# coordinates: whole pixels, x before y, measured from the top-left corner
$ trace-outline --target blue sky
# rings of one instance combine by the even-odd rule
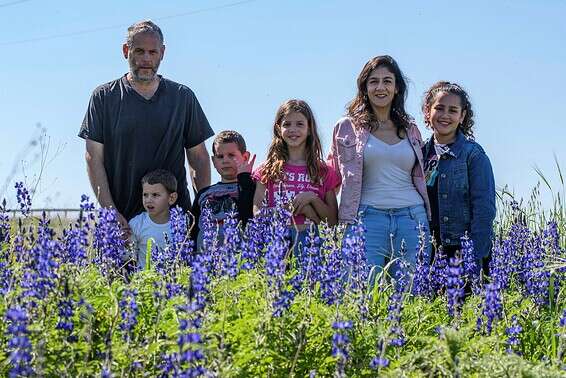
[[[3,51],[0,93],[1,134],[0,193],[9,180],[9,189],[4,193],[12,207],[15,203],[13,180],[24,180],[31,186],[40,178],[34,198],[35,207],[77,207],[82,193],[91,194],[84,161],[84,141],[76,136],[92,89],[127,72],[127,64],[120,52],[127,26],[140,19],[151,18],[161,26],[165,35],[166,53],[159,73],[193,88],[215,131],[234,129],[245,135],[250,150],[263,160],[269,143],[273,118],[278,105],[288,98],[303,98],[310,103],[316,115],[325,152],[329,146],[332,127],[354,95],[356,77],[368,58],[387,53],[395,58],[410,81],[407,108],[415,118],[423,134],[428,137],[419,108],[423,93],[433,82],[443,79],[460,83],[469,91],[476,114],[476,140],[485,148],[493,164],[497,187],[506,185],[525,198],[538,180],[533,166],[541,168],[555,188],[561,187],[553,156],[566,171],[566,125],[563,114],[566,104],[566,22],[566,2],[559,0],[531,1],[396,1],[283,1],[263,0],[235,2],[230,0],[170,1],[116,1],[78,2],[74,1],[0,0],[0,46]],[[40,146],[26,147],[37,132],[38,122],[46,129],[49,150],[42,154]],[[543,189],[546,204],[551,196]]]

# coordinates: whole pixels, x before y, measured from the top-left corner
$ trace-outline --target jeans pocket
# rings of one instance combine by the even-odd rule
[[[358,209],[357,215],[358,219],[362,219],[363,218],[365,214],[367,209],[368,209],[368,205],[360,205]]]
[[[429,230],[429,223],[427,214],[426,210],[424,206],[420,206],[410,210],[411,219],[412,219],[416,222],[417,226],[421,224],[424,230]]]

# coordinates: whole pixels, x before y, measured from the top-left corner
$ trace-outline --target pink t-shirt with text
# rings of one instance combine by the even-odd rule
[[[281,194],[285,197],[283,202],[290,202],[294,198],[296,194],[303,192],[312,192],[318,195],[318,197],[324,201],[327,192],[334,189],[340,185],[340,179],[333,168],[323,163],[327,169],[326,175],[320,184],[315,184],[311,182],[307,167],[306,165],[298,165],[284,164],[284,179],[281,185]],[[279,183],[270,181],[266,184],[268,207],[274,207],[276,196],[279,196]],[[264,162],[253,172],[253,178],[257,181],[262,181]],[[301,214],[294,216],[294,224],[305,224],[305,216]]]

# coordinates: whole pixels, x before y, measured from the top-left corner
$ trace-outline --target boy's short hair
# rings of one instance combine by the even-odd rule
[[[230,130],[226,130],[219,133],[214,139],[212,146],[212,151],[213,155],[216,155],[216,149],[219,144],[230,143],[235,143],[241,153],[246,153],[246,144],[244,139],[242,135],[236,131]]]
[[[177,192],[177,180],[173,174],[170,171],[162,169],[157,169],[147,173],[142,177],[141,181],[142,185],[145,184],[153,185],[158,184],[162,184],[170,194],[176,192]]]

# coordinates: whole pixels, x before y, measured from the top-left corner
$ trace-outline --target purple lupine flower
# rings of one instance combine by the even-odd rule
[[[348,267],[348,287],[352,290],[361,292],[365,292],[367,285],[367,281],[369,274],[369,269],[365,254],[365,227],[359,218],[354,224],[350,225],[351,231],[344,239],[342,243],[342,253],[344,257],[344,266]]]
[[[80,212],[76,223],[63,233],[63,251],[62,262],[69,263],[74,265],[83,266],[87,264],[87,250],[89,246],[89,235],[92,229],[91,223],[94,223],[95,219],[94,210],[94,204],[90,202],[89,197],[83,194],[81,197]]]
[[[522,268],[520,275],[523,286],[526,293],[537,305],[542,306],[548,304],[548,289],[550,285],[550,270],[546,266],[544,257],[545,253],[540,236],[532,235],[525,247],[524,253],[521,260],[522,264]]]
[[[242,240],[242,249],[241,258],[242,262],[241,269],[246,270],[250,270],[255,268],[259,259],[261,249],[260,244],[258,241],[258,237],[263,234],[261,227],[261,223],[254,218],[248,221]]]
[[[5,296],[11,291],[11,287],[13,282],[13,273],[7,261],[0,261],[0,295]]]
[[[25,187],[23,182],[16,182],[15,187],[17,191],[17,201],[21,209],[22,215],[26,217],[30,215],[31,205],[31,197],[29,192],[27,188]]]
[[[440,294],[445,287],[446,284],[448,267],[447,258],[442,246],[439,246],[435,253],[434,257],[430,271],[429,280],[431,289],[433,293]]]
[[[560,246],[560,236],[557,222],[553,220],[548,221],[546,226],[542,233],[542,239],[543,247],[546,252],[546,259],[545,257],[547,267],[554,265],[558,267],[555,274],[558,278],[554,280],[554,298],[551,298],[552,302],[558,300],[558,294],[564,284],[564,280],[566,277],[566,264],[563,263],[566,261],[566,249],[562,249]]]
[[[415,270],[413,277],[412,294],[419,296],[428,297],[432,296],[430,281],[430,274],[431,266],[429,248],[427,248],[427,243],[426,236],[422,225],[419,225],[419,235],[417,247],[417,258]]]
[[[542,234],[543,244],[551,255],[555,256],[560,255],[561,251],[560,246],[560,238],[557,221],[553,220],[548,221],[546,226]]]
[[[112,281],[126,265],[129,259],[129,255],[127,250],[117,218],[115,209],[101,208],[98,213],[98,220],[94,232],[94,238],[93,245],[96,251],[94,262],[100,270],[102,275]]]
[[[335,373],[334,377],[345,377],[345,369],[347,362],[349,358],[349,353],[350,339],[348,333],[352,329],[353,325],[352,321],[337,321],[332,324],[332,327],[335,331],[332,338],[332,356],[337,358],[337,361]]]
[[[509,288],[511,271],[508,259],[511,241],[506,237],[503,241],[499,241],[495,243],[492,252],[492,258],[489,267],[490,274],[492,281],[502,288],[505,289]]]
[[[125,289],[122,294],[122,297],[119,303],[121,318],[121,322],[119,326],[120,329],[123,333],[123,337],[127,342],[131,342],[133,330],[137,324],[138,320],[139,311],[136,299],[138,293],[137,290],[129,290]]]
[[[218,247],[218,240],[216,236],[216,223],[214,220],[212,209],[208,206],[208,202],[201,210],[201,216],[202,226],[200,231],[203,235],[203,242],[202,248],[204,252],[212,256]]]
[[[0,295],[4,296],[11,290],[12,282],[12,270],[9,262],[10,260],[8,253],[8,249],[3,248],[3,243],[9,244],[11,239],[10,230],[10,221],[6,209],[6,201],[5,198],[0,206]]]
[[[516,272],[523,269],[523,252],[527,249],[527,244],[531,238],[531,230],[526,226],[522,220],[522,216],[517,216],[517,222],[512,224],[509,230],[507,237],[498,245],[494,248],[492,260],[490,267],[490,271],[494,277],[494,281],[498,283],[501,289],[508,289],[510,284],[512,275]]]
[[[389,366],[389,361],[385,356],[386,348],[387,346],[383,339],[378,340],[377,349],[377,353],[375,357],[370,361],[370,368],[374,370],[379,370],[388,366]]]
[[[258,215],[248,221],[243,237],[241,248],[242,252],[241,256],[242,264],[241,268],[244,270],[250,270],[256,267],[259,260],[262,256],[266,243],[269,226],[271,222],[270,215],[270,210],[263,206],[260,210]]]
[[[108,367],[104,366],[101,371],[101,378],[112,378],[113,376],[110,369]]]
[[[330,305],[338,303],[342,299],[344,290],[343,279],[344,269],[341,249],[338,246],[337,233],[335,228],[327,227],[323,229],[323,233],[328,235],[321,248],[321,254],[324,258],[321,275],[321,295],[324,302]]]
[[[63,231],[63,247],[62,251],[63,253],[62,262],[80,266],[86,264],[86,249],[83,243],[82,234],[80,230],[71,227],[68,229]]]
[[[7,330],[7,334],[9,338],[7,345],[8,350],[10,353],[8,359],[11,368],[9,372],[9,377],[33,376],[35,373],[32,367],[32,345],[28,337],[29,333],[28,326],[29,319],[25,309],[18,307],[12,307],[7,310],[5,314],[8,325]]]
[[[270,287],[274,288],[278,291],[282,283],[281,281],[285,271],[286,263],[286,255],[289,249],[290,241],[287,236],[289,231],[288,226],[292,215],[283,201],[277,198],[276,203],[276,207],[272,213],[273,218],[271,226],[269,230],[269,237],[265,257],[265,267]]]
[[[493,323],[497,320],[502,318],[502,312],[503,310],[501,294],[501,288],[495,283],[489,283],[485,285],[483,306],[482,313],[477,322],[477,329],[480,330],[485,323],[485,330],[488,335],[491,334]]]
[[[170,265],[173,261],[169,257],[168,252],[170,251],[170,247],[167,235],[166,238],[166,245],[164,248],[160,248],[156,243],[152,243],[150,248],[151,266],[158,273],[162,276],[166,276],[169,269]]]
[[[386,358],[377,356],[373,358],[370,363],[370,368],[376,370],[387,367],[389,364],[389,360]]]
[[[231,211],[227,213],[224,223],[224,238],[223,243],[220,248],[220,253],[222,262],[221,267],[222,274],[231,278],[234,278],[238,272],[236,255],[239,253],[241,244],[240,230],[238,224],[237,212]]]
[[[59,320],[56,326],[57,329],[63,330],[70,334],[74,329],[74,324],[72,319],[74,312],[74,302],[70,299],[65,299],[58,302],[58,308]]]
[[[0,205],[0,243],[10,243],[10,221],[9,216],[7,210],[6,199],[4,199]]]
[[[563,313],[559,321],[560,328],[561,327],[566,327],[566,308],[565,310],[564,308]]]
[[[473,240],[468,237],[467,231],[464,236],[461,237],[461,249],[463,264],[463,277],[466,283],[471,286],[474,294],[480,294],[481,289],[480,286],[480,268],[479,261],[475,254],[474,249]]]
[[[24,267],[23,279],[21,281],[21,286],[23,289],[22,296],[27,298],[31,301],[30,305],[35,306],[36,300],[43,300],[55,288],[58,275],[57,271],[59,266],[56,256],[60,256],[61,247],[58,241],[53,240],[54,234],[53,230],[49,226],[49,221],[44,213],[39,223],[37,239],[29,252],[23,259]]]
[[[285,271],[285,263],[286,265],[285,257],[289,248],[289,240],[287,237],[287,229],[283,227],[279,227],[274,230],[273,238],[267,247],[265,258],[265,267],[269,285],[274,288],[278,289]]]
[[[446,285],[447,290],[446,291],[447,296],[448,312],[451,317],[455,317],[459,315],[464,295],[464,278],[463,280],[464,268],[462,265],[462,259],[456,256],[449,259],[449,264]]]
[[[177,206],[172,208],[170,212],[171,245],[169,245],[171,257],[173,257],[175,262],[180,261],[188,265],[191,263],[193,256],[193,242],[190,237],[189,228],[189,219],[187,214],[183,209]]]
[[[303,280],[304,282],[304,276],[299,272],[293,276],[289,282],[290,289],[285,289],[280,292],[279,297],[273,304],[274,309],[273,313],[273,317],[280,317],[291,305],[297,293],[301,291]]]
[[[395,278],[393,284],[393,293],[389,296],[388,310],[388,314],[386,318],[390,324],[388,332],[389,341],[389,345],[396,347],[402,347],[405,343],[405,339],[402,327],[401,326],[401,318],[403,306],[403,297],[408,288],[409,265],[407,261],[402,258],[399,262],[399,267],[395,272]]]
[[[507,350],[506,348],[507,353],[517,353],[517,348],[520,343],[520,341],[518,337],[522,331],[522,327],[519,324],[516,315],[512,315],[511,326],[506,328],[506,335],[508,336],[507,341]]]
[[[14,250],[14,254],[18,263],[22,263],[29,258],[29,254],[24,249],[24,243],[25,239],[21,232],[18,232],[14,238],[13,245]]]
[[[194,299],[196,307],[199,309],[203,309],[206,303],[208,296],[208,287],[211,278],[209,272],[212,262],[211,256],[205,253],[202,253],[197,255],[193,262],[191,273],[191,281],[192,299]]]
[[[180,316],[179,323],[179,334],[177,341],[178,351],[164,356],[162,361],[161,368],[165,376],[196,377],[206,374],[206,371],[201,364],[205,357],[200,345],[204,342],[198,330],[202,324],[200,320],[191,319],[191,317],[198,316],[199,307],[194,305],[186,305],[176,306]]]
[[[183,287],[182,285],[170,282],[167,282],[165,285],[166,291],[166,295],[167,299],[170,299],[183,293]]]
[[[302,258],[300,262],[300,267],[303,275],[311,287],[322,281],[322,277],[323,259],[321,253],[321,238],[315,234],[314,226],[309,229],[309,231],[302,252]]]

